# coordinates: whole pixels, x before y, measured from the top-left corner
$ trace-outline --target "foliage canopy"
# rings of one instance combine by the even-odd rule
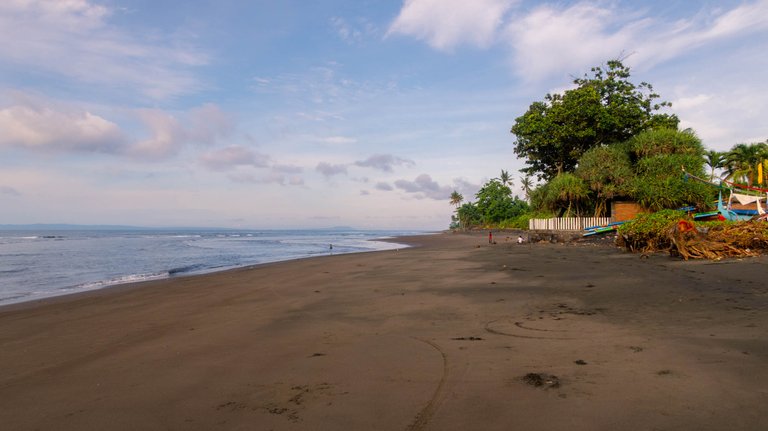
[[[659,95],[654,93],[651,85],[644,82],[636,85],[629,81],[630,69],[619,60],[607,61],[605,69],[599,66],[591,69],[592,76],[586,75],[573,81],[577,87],[566,91],[562,94],[547,94],[544,101],[534,102],[524,114],[516,119],[511,131],[516,137],[514,152],[518,156],[526,159],[526,167],[521,171],[548,181],[565,172],[571,172],[576,168],[578,160],[590,148],[622,142],[642,131],[651,128],[677,128],[679,121],[676,115],[656,113],[670,103],[657,101]]]

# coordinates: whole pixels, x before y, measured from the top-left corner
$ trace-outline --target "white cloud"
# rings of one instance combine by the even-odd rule
[[[752,3],[745,3],[731,10],[699,14],[689,19],[670,23],[655,20],[647,30],[636,35],[633,42],[636,44],[637,58],[633,60],[646,67],[671,59],[707,44],[740,36],[748,36],[756,32],[768,30],[768,22],[765,18],[768,14],[768,0],[759,0]]]
[[[764,0],[759,0],[751,4],[745,3],[717,17],[713,26],[702,33],[702,38],[714,38],[734,35],[748,33],[761,30],[768,28],[768,20],[765,19],[768,14],[768,1]]]
[[[201,86],[192,71],[195,67],[208,63],[207,57],[199,51],[167,38],[158,37],[150,38],[127,32],[110,24],[109,19],[113,13],[111,9],[87,0],[7,0],[0,3],[0,64],[4,67],[30,68],[58,75],[81,83],[98,85],[109,91],[120,88],[156,99],[163,99],[188,93]]]
[[[561,75],[580,71],[611,58],[632,54],[628,61],[646,68],[688,52],[709,43],[738,36],[745,36],[768,29],[768,1],[760,0],[744,3],[729,10],[705,8],[692,13],[691,17],[672,21],[661,17],[651,17],[646,10],[624,7],[615,2],[582,1],[574,4],[560,3],[542,4],[529,9],[519,9],[509,12],[516,1],[490,0],[467,2],[459,0],[406,0],[397,18],[390,26],[388,34],[404,34],[426,42],[437,50],[449,50],[460,44],[470,44],[486,49],[500,39],[511,48],[511,59],[515,73],[530,81],[541,80],[555,74]]]
[[[768,91],[768,84],[763,83],[757,85],[729,86],[725,88],[718,88],[711,94],[680,97],[673,102],[673,108],[681,120],[680,127],[693,129],[707,147],[721,151],[727,150],[735,144],[742,142],[748,143],[765,141],[768,135],[763,119],[768,105],[764,98],[754,96]]]
[[[730,10],[713,12],[701,11],[690,18],[673,21],[648,17],[644,13],[585,1],[566,7],[558,5],[542,5],[525,14],[514,16],[506,25],[504,36],[511,49],[515,72],[529,80],[538,80],[554,74],[561,74],[582,70],[611,58],[632,54],[628,62],[646,68],[689,52],[707,43],[737,36],[743,36],[768,29],[768,1],[761,0],[744,4]]]
[[[164,159],[176,154],[187,145],[196,144],[212,145],[232,134],[235,129],[234,120],[214,104],[207,104],[176,115],[160,109],[141,109],[122,111],[133,117],[147,132],[145,137],[133,136],[120,125],[103,116],[75,103],[67,103],[18,92],[10,92],[5,108],[0,106],[0,147],[15,147],[42,152],[65,152],[74,153],[79,152],[106,153],[144,159]]]
[[[553,73],[564,73],[581,70],[586,65],[593,65],[609,58],[615,58],[624,50],[632,47],[630,42],[636,30],[646,24],[643,20],[620,26],[618,30],[612,31],[613,26],[622,18],[614,10],[604,8],[588,3],[579,3],[565,9],[547,5],[539,6],[526,15],[516,18],[507,25],[505,36],[513,51],[513,60],[516,73],[533,80],[545,77]]]
[[[673,101],[672,102],[673,107],[680,110],[687,110],[701,106],[705,104],[711,100],[712,96],[705,94],[698,94],[698,95],[687,97],[682,97]]]
[[[209,152],[200,157],[200,162],[209,169],[222,171],[232,169],[241,166],[250,166],[259,168],[268,167],[269,157],[265,155],[257,153],[247,148],[240,146],[230,146],[225,148]]]
[[[504,15],[516,1],[510,0],[406,0],[398,16],[390,26],[387,35],[396,34],[408,35],[427,42],[433,48],[441,50],[449,50],[461,44],[466,44],[482,47],[488,47],[494,40],[496,29],[501,25]]]
[[[160,109],[140,109],[133,111],[143,126],[148,130],[149,136],[143,139],[138,140],[127,147],[124,152],[132,157],[149,160],[163,159],[176,155],[186,146],[195,144],[212,145],[233,133],[235,129],[234,119],[214,104],[206,104],[176,115]]]
[[[114,123],[96,114],[71,106],[58,106],[39,99],[24,96],[19,94],[13,104],[0,110],[0,146],[13,146],[46,151],[63,152],[115,152],[124,139],[119,127]]]

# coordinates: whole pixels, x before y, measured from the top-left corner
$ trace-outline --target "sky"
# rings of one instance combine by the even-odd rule
[[[681,128],[692,127],[708,149],[726,150],[735,144],[768,140],[768,0],[560,1],[504,0],[280,0],[1,0],[0,5],[0,224],[53,223],[223,227],[265,229],[346,226],[370,229],[446,229],[450,221],[449,194],[455,189],[470,201],[481,185],[505,169],[514,175],[514,192],[522,196],[519,170],[525,163],[515,157],[511,125],[533,102],[570,88],[572,80],[610,59],[621,58],[632,68],[632,82],[648,81],[681,119]]]

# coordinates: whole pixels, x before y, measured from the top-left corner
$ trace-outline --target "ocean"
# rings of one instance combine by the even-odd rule
[[[119,284],[205,273],[265,263],[324,255],[352,253],[403,248],[403,245],[375,240],[425,232],[352,230],[342,229],[314,230],[248,230],[214,229],[194,230],[190,229],[168,230],[153,229],[63,230],[0,230],[0,305],[16,303],[102,288]]]

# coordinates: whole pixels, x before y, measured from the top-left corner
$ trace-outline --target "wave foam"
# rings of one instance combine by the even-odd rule
[[[171,275],[170,271],[163,272],[142,274],[135,274],[120,276],[105,280],[85,283],[78,285],[73,288],[66,288],[61,290],[71,290],[94,289],[108,286],[138,282],[162,279],[167,278]]]

